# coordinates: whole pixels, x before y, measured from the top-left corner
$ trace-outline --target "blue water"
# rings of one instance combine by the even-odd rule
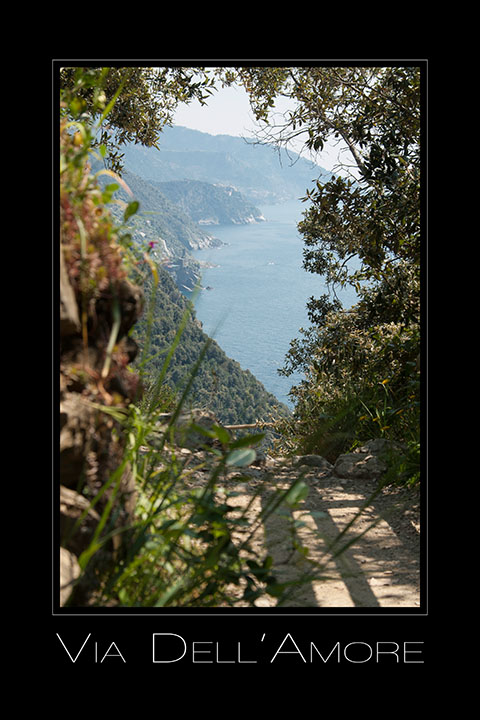
[[[235,226],[219,226],[209,230],[225,244],[219,248],[210,248],[192,253],[198,260],[217,265],[202,270],[202,285],[213,289],[202,290],[196,301],[196,313],[206,333],[214,338],[229,357],[238,361],[243,369],[249,369],[264,386],[282,402],[293,407],[287,392],[303,377],[298,373],[288,377],[280,376],[276,370],[282,367],[292,339],[299,336],[299,328],[309,326],[306,303],[311,296],[318,297],[327,291],[321,277],[307,272],[302,268],[303,252],[303,241],[296,227],[307,205],[299,201],[289,201],[280,205],[260,206],[266,222]],[[345,306],[355,303],[355,293],[346,291],[340,296]]]

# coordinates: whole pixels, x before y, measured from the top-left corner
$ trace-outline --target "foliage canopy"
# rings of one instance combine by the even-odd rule
[[[109,148],[108,162],[115,171],[121,170],[123,156],[119,150],[124,143],[133,142],[148,146],[156,145],[161,128],[172,121],[174,111],[179,103],[196,99],[203,105],[211,93],[212,79],[200,68],[170,67],[65,67],[60,69],[60,79],[62,96],[67,99],[64,111],[75,118],[87,117],[107,119],[96,142]]]
[[[304,268],[325,277],[330,293],[309,300],[308,307],[312,327],[302,333],[304,339],[292,341],[284,370],[287,375],[297,368],[305,371],[305,381],[292,391],[297,401],[296,414],[309,429],[297,439],[310,449],[325,450],[321,438],[334,436],[346,445],[366,434],[390,435],[416,447],[419,443],[420,273],[421,245],[420,202],[421,67],[408,66],[241,68],[237,76],[247,89],[257,119],[264,122],[261,138],[283,144],[303,135],[305,147],[314,152],[322,149],[328,140],[337,140],[346,148],[348,159],[339,166],[343,174],[307,190],[305,200],[310,202],[298,227],[304,239]],[[346,313],[335,296],[335,286],[349,284],[355,288],[360,301]],[[276,96],[288,97],[295,103],[280,124],[271,119]],[[370,420],[368,430],[361,421]]]

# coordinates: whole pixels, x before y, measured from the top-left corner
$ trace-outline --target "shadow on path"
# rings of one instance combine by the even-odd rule
[[[295,546],[292,530],[292,520],[304,520],[304,529],[299,528],[297,537],[309,550],[308,557],[321,566],[316,568],[317,577],[292,588],[291,595],[281,606],[328,607],[369,607],[418,605],[419,554],[417,544],[413,543],[413,548],[404,544],[405,529],[409,522],[404,516],[398,500],[378,495],[361,513],[337,543],[334,542],[375,490],[375,482],[368,481],[342,488],[336,479],[319,482],[309,482],[310,492],[299,508],[293,512],[284,507],[265,520],[265,533],[267,548],[273,559],[273,566],[279,582],[295,581],[311,572],[312,566]],[[263,493],[262,506],[264,510],[273,499],[273,490]],[[333,555],[327,551],[333,544]]]

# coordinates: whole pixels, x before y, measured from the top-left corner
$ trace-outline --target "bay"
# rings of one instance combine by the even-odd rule
[[[292,403],[288,396],[289,390],[303,378],[299,373],[286,377],[278,374],[278,369],[282,367],[292,339],[299,336],[299,329],[309,327],[306,303],[311,296],[318,297],[327,291],[322,277],[306,272],[303,268],[303,241],[297,229],[306,205],[297,199],[277,205],[260,206],[265,222],[209,228],[224,244],[218,248],[207,248],[193,253],[197,260],[212,266],[202,268],[202,290],[195,301],[196,317],[202,322],[204,331],[215,339],[229,357],[239,362],[243,369],[247,369],[279,400],[292,408]],[[355,292],[346,290],[340,296],[346,308],[355,302]]]

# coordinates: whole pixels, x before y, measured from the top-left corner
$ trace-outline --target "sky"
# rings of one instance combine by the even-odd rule
[[[174,124],[214,135],[219,134],[238,136],[253,136],[256,124],[253,114],[250,109],[247,93],[243,88],[232,87],[220,89],[209,98],[206,106],[201,106],[197,100],[187,104],[182,104],[175,113]],[[319,166],[331,171],[337,163],[339,147],[327,146],[313,158],[309,154],[307,159],[313,159]],[[282,98],[275,108],[280,112],[285,112],[288,108],[288,100]],[[300,153],[302,147],[298,145],[291,148],[295,151]]]

